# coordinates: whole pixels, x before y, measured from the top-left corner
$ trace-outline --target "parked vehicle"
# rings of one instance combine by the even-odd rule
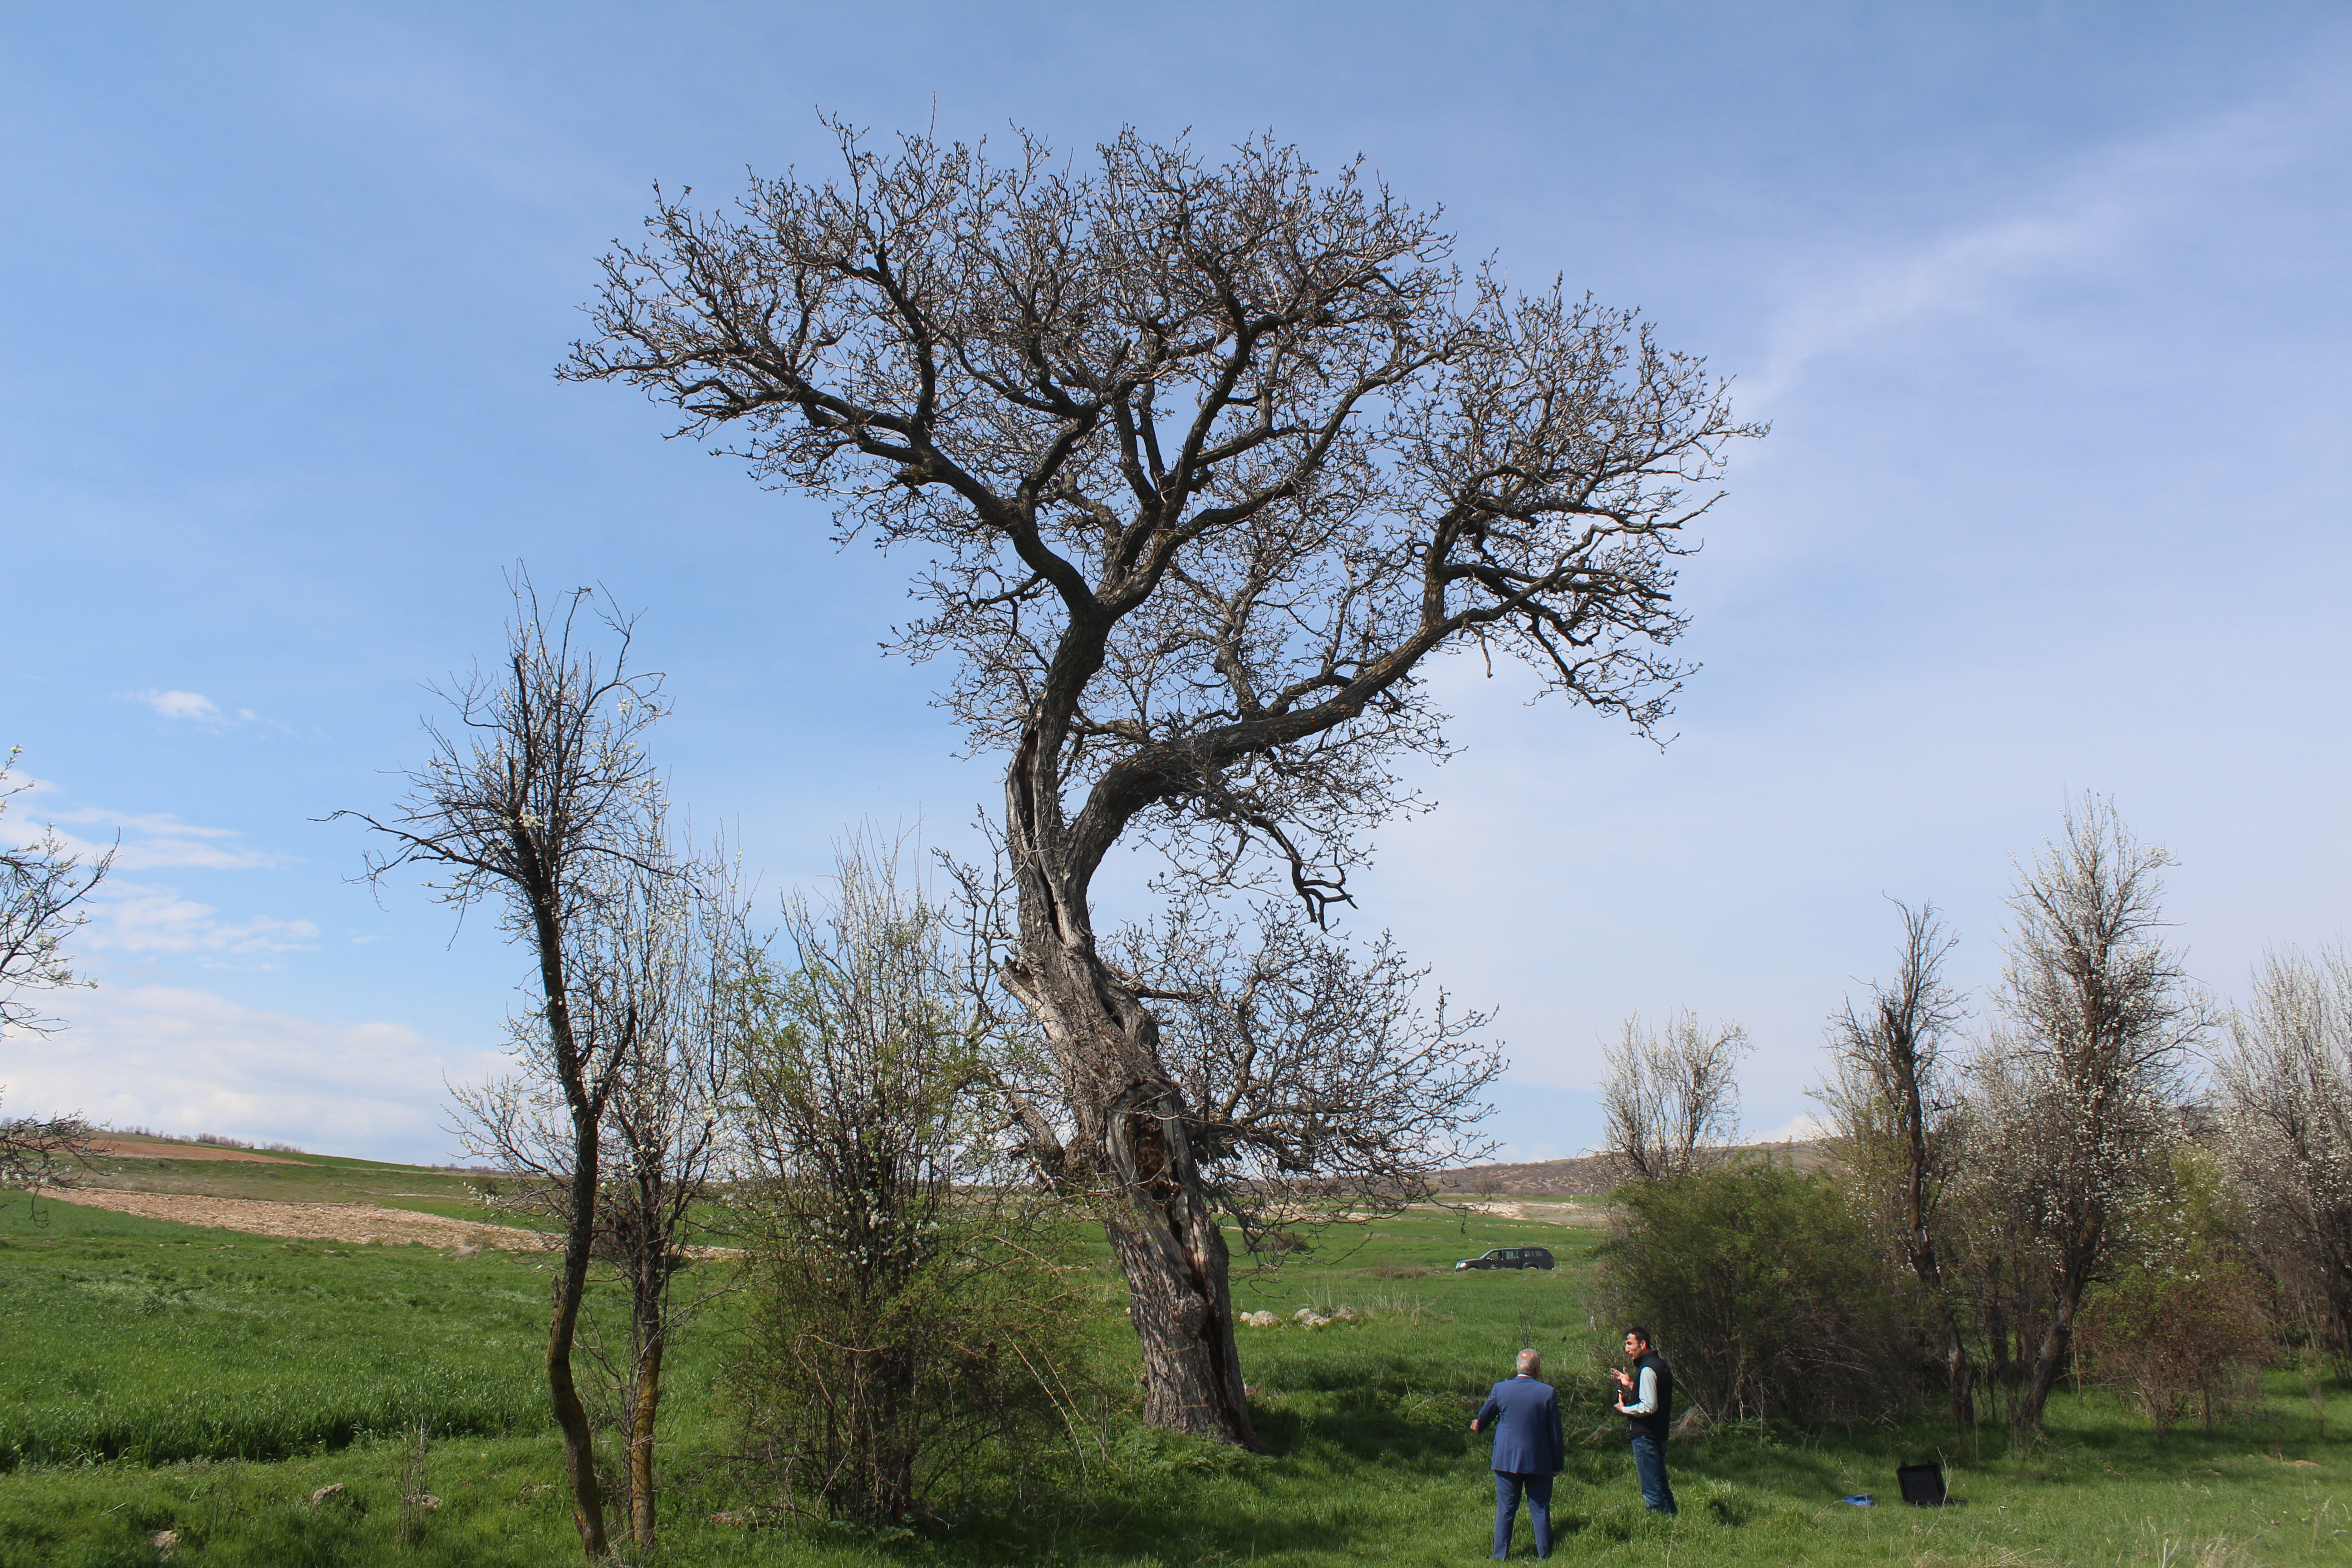
[[[1455,1271],[1479,1269],[1555,1268],[1555,1259],[1548,1249],[1540,1247],[1511,1247],[1492,1249],[1479,1257],[1457,1261],[1454,1267]]]

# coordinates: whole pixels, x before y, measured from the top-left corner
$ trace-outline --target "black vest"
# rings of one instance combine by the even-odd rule
[[[1640,1372],[1644,1368],[1654,1373],[1657,1407],[1652,1415],[1628,1416],[1628,1436],[1648,1436],[1663,1443],[1668,1437],[1673,1395],[1673,1377],[1667,1363],[1654,1350],[1640,1358],[1635,1364],[1635,1386],[1632,1396],[1638,1398]]]

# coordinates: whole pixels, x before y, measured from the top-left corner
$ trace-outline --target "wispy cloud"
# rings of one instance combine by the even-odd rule
[[[20,805],[10,814],[9,826],[18,837],[28,837],[35,824],[56,825],[68,849],[91,858],[114,847],[117,872],[179,868],[240,869],[273,867],[286,862],[284,855],[243,846],[237,830],[187,823],[170,814],[125,814],[90,804],[68,804],[67,793],[51,781],[30,777]]]
[[[215,907],[190,900],[168,887],[111,881],[103,885],[93,907],[93,919],[77,942],[94,951],[250,955],[281,952],[312,945],[319,932],[310,920],[279,920],[261,915],[241,922],[221,921]]]
[[[183,690],[150,690],[134,694],[162,717],[173,720],[218,721],[222,716],[219,707],[203,694]]]
[[[267,723],[253,709],[241,707],[227,710],[202,693],[179,689],[149,689],[127,694],[134,700],[144,702],[161,718],[216,731],[226,730],[236,725],[259,725]],[[268,728],[281,731],[284,727],[271,723]]]
[[[1933,317],[2006,313],[2021,291],[2043,281],[2111,270],[2166,225],[2205,212],[2248,181],[2284,167],[2341,137],[2344,111],[2329,90],[2299,92],[2104,151],[2066,169],[2013,210],[1987,216],[1927,241],[1814,268],[1813,279],[1779,312],[1769,331],[1769,356],[1762,374],[1744,380],[1748,395],[1760,405],[1792,388],[1813,362]]]

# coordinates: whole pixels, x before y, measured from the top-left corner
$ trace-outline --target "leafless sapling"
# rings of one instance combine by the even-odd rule
[[[1845,1167],[1863,1184],[1882,1221],[1900,1237],[1900,1252],[1936,1311],[1955,1428],[1966,1440],[1976,1429],[1972,1380],[1962,1320],[1956,1310],[1938,1245],[1940,1210],[1959,1152],[1958,1092],[1948,1055],[1952,1033],[1966,1016],[1964,999],[1943,981],[1943,964],[1955,943],[1931,902],[1914,908],[1897,902],[1905,936],[1894,981],[1872,984],[1868,1003],[1858,1010],[1851,997],[1828,1024],[1832,1077],[1818,1096],[1828,1111]]]
[[[1735,1136],[1738,1117],[1738,1063],[1752,1047],[1743,1027],[1732,1022],[1709,1030],[1686,1008],[1672,1015],[1663,1034],[1645,1025],[1638,1014],[1629,1016],[1616,1043],[1606,1049],[1607,1076],[1601,1088],[1605,1146],[1622,1178],[1667,1184],[1688,1173]]]
[[[1066,1134],[1034,1149],[1062,1179],[1107,1194],[1110,1241],[1132,1288],[1150,1421],[1255,1447],[1235,1348],[1226,1248],[1152,1011],[1101,952],[1091,913],[1095,874],[1122,837],[1155,842],[1196,889],[1281,878],[1318,920],[1381,821],[1418,805],[1395,766],[1446,749],[1423,662],[1444,650],[1520,658],[1554,694],[1655,727],[1684,670],[1663,651],[1683,631],[1672,569],[1730,438],[1749,434],[1699,362],[1659,350],[1635,316],[1549,289],[1517,292],[1491,267],[1463,272],[1438,225],[1349,166],[1327,181],[1270,138],[1242,145],[1223,163],[1124,132],[1083,165],[1024,135],[1009,161],[912,136],[886,154],[838,126],[845,169],[833,182],[758,179],[731,216],[659,197],[643,244],[615,252],[566,376],[631,383],[680,409],[691,434],[731,433],[762,481],[835,499],[839,530],[922,551],[919,614],[897,646],[958,664],[945,698],[976,746],[1006,758],[1003,829],[1017,889],[1018,937],[1003,970],[1044,1033]]]
[[[628,856],[614,858],[568,935],[572,1027],[584,1050],[612,1064],[593,1194],[593,1258],[617,1277],[625,1303],[619,1332],[608,1334],[593,1312],[582,1316],[582,1351],[604,1374],[606,1399],[623,1452],[618,1499],[635,1544],[652,1546],[657,1530],[656,1436],[667,1352],[698,1299],[677,1296],[697,1203],[709,1201],[724,1151],[723,1113],[731,1095],[746,1019],[742,989],[761,963],[740,886],[722,846],[700,861],[681,852],[657,804],[641,817],[642,838]],[[580,1152],[543,1010],[514,1021],[515,1074],[454,1091],[465,1151],[523,1179],[500,1184],[496,1202],[544,1213],[571,1233],[579,1188],[571,1164]]]
[[[478,670],[439,691],[456,713],[455,726],[425,721],[432,755],[407,777],[408,793],[386,817],[342,810],[391,842],[368,857],[366,876],[377,884],[404,868],[419,869],[439,900],[462,910],[488,900],[510,938],[527,944],[536,963],[535,1005],[571,1144],[563,1258],[554,1276],[545,1366],[584,1549],[594,1559],[610,1551],[590,1422],[575,1380],[572,1355],[593,1244],[603,1121],[626,1057],[616,1041],[588,1029],[577,966],[604,902],[625,870],[645,871],[646,819],[657,802],[658,777],[640,739],[657,714],[661,678],[629,668],[631,622],[608,609],[597,616],[615,643],[609,663],[600,661],[580,623],[593,596],[586,589],[567,595],[559,613],[543,609],[527,577],[517,577],[504,656],[494,671]]]

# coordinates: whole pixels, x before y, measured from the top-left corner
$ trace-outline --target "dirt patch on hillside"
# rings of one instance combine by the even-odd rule
[[[554,1239],[532,1231],[365,1204],[297,1203],[78,1187],[69,1189],[44,1189],[45,1194],[59,1201],[181,1224],[286,1238],[446,1247],[465,1244],[514,1252],[547,1251]]]
[[[1532,1163],[1489,1164],[1438,1173],[1433,1179],[1442,1193],[1495,1199],[1607,1197],[1622,1182],[1623,1173],[1617,1162],[1608,1155],[1591,1155]],[[1828,1143],[1817,1141],[1748,1145],[1722,1151],[1713,1157],[1748,1158],[1784,1162],[1801,1172],[1820,1169],[1831,1156]]]
[[[220,1161],[293,1164],[304,1163],[268,1153],[219,1146],[179,1143],[135,1138],[103,1137],[93,1141],[93,1151],[100,1155],[171,1160]]]
[[[1513,1220],[1585,1227],[1602,1227],[1610,1222],[1611,1211],[1605,1205],[1591,1204],[1470,1200],[1449,1205]]]

